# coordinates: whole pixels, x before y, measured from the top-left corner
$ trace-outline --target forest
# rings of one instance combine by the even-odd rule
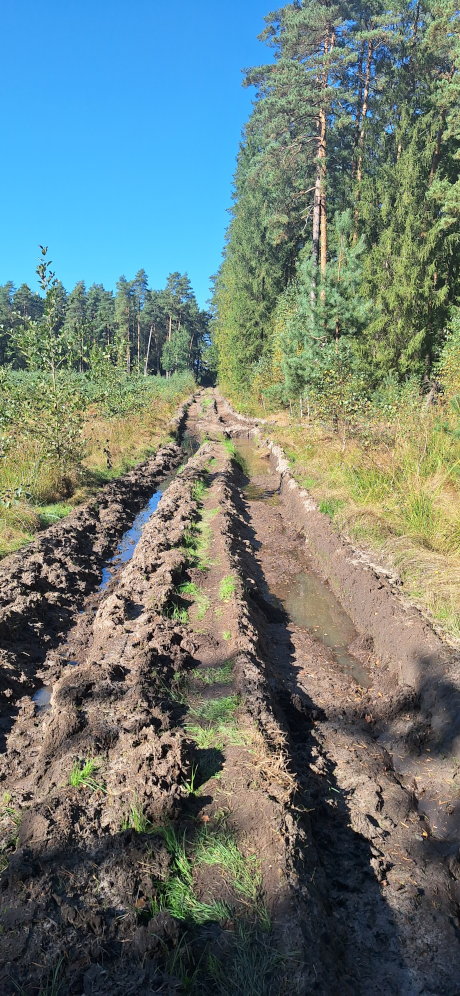
[[[69,294],[51,270],[51,263],[47,257],[47,247],[42,247],[41,259],[37,269],[42,295],[33,291],[24,283],[16,289],[11,280],[0,287],[0,364],[15,369],[45,369],[54,362],[55,369],[89,372],[93,375],[114,367],[139,375],[158,374],[169,376],[173,373],[188,370],[198,379],[202,371],[204,349],[209,343],[208,329],[209,317],[207,312],[200,310],[187,275],[174,272],[169,275],[164,290],[149,289],[147,273],[141,268],[131,281],[122,275],[117,282],[115,294],[105,289],[102,284],[94,284],[87,290],[83,281],[78,281]]]
[[[460,182],[459,15],[452,0],[416,0],[388,5],[378,0],[355,3],[305,0],[287,5],[267,15],[261,39],[272,54],[271,62],[245,70],[244,84],[256,93],[238,154],[231,219],[213,297],[213,333],[218,353],[218,382],[241,411],[274,421],[273,434],[285,448],[298,481],[307,487],[320,506],[352,539],[371,548],[402,579],[410,595],[452,633],[460,634],[459,442],[460,438]]]
[[[171,273],[163,290],[150,290],[146,271],[140,270],[130,282],[123,275],[118,282],[115,295],[97,283],[87,290],[80,280],[68,295],[52,269],[47,247],[42,246],[37,267],[39,294],[24,284],[16,289],[11,281],[0,287],[0,553],[7,553],[31,539],[32,534],[67,514],[73,505],[89,497],[102,484],[152,453],[164,437],[169,418],[179,401],[189,393],[197,379],[206,376],[211,355],[208,312],[200,310],[187,274]]]
[[[268,15],[262,37],[273,53],[273,62],[246,70],[245,85],[256,89],[253,109],[243,135],[235,178],[234,201],[222,265],[216,279],[214,301],[220,383],[236,397],[250,385],[260,401],[326,407],[336,418],[387,385],[404,383],[411,377],[428,392],[436,375],[446,372],[450,380],[460,354],[459,268],[459,153],[458,12],[452,0],[420,0],[387,5],[381,2],[338,3],[296,1]]]

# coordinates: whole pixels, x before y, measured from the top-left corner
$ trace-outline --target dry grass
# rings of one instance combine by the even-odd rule
[[[168,435],[168,423],[177,405],[177,400],[173,403],[164,402],[157,400],[151,409],[126,415],[121,418],[104,418],[95,411],[89,413],[85,424],[84,433],[86,451],[84,466],[90,470],[111,472],[109,476],[117,476],[155,452]]]
[[[376,552],[389,568],[398,572],[407,595],[418,603],[451,638],[460,639],[460,444],[454,435],[443,430],[445,412],[421,410],[415,415],[403,416],[396,423],[374,423],[366,435],[345,440],[321,426],[309,424],[285,424],[285,415],[270,428],[270,433],[284,448],[298,482],[309,490],[324,512],[355,541]]]
[[[276,748],[270,749],[262,733],[258,727],[251,725],[248,735],[251,757],[251,766],[262,780],[271,786],[271,792],[275,784],[280,791],[279,795],[285,801],[293,795],[296,789],[296,781],[289,768],[289,759],[287,745],[284,738]]]
[[[149,407],[120,418],[105,418],[93,408],[88,410],[83,430],[85,453],[82,467],[70,467],[64,475],[59,467],[43,457],[39,440],[29,437],[20,437],[0,463],[0,557],[15,551],[31,541],[39,530],[66,514],[72,506],[90,498],[101,485],[141,462],[156,451],[168,437],[168,423],[179,403],[179,397],[169,400],[155,399]]]

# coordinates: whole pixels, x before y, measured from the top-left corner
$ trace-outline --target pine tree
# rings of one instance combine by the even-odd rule
[[[77,365],[80,372],[87,368],[89,353],[89,347],[87,311],[87,301],[86,290],[84,281],[79,281],[71,292],[67,300],[67,305],[63,328],[73,346],[73,350],[77,357]]]

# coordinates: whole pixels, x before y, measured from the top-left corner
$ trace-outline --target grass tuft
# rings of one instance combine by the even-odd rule
[[[227,602],[231,600],[235,593],[236,587],[236,581],[233,575],[226,575],[221,581],[219,585],[219,599],[222,601]]]
[[[211,723],[218,723],[227,722],[233,718],[239,703],[238,696],[234,695],[206,700],[198,707],[190,710],[192,714],[204,721]]]
[[[154,826],[145,814],[139,804],[132,804],[127,817],[122,821],[122,830],[133,829],[136,833],[143,834],[152,834],[156,831]]]
[[[160,883],[155,896],[151,901],[151,909],[152,915],[165,909],[176,919],[185,920],[197,925],[212,921],[223,922],[229,918],[230,912],[227,906],[220,901],[203,902],[196,896],[194,887],[192,865],[187,855],[185,845],[185,837],[180,838],[174,828],[169,825],[157,829],[157,833],[162,837],[171,860],[171,873],[166,883]]]
[[[219,684],[225,684],[231,681],[234,665],[233,661],[229,661],[219,668],[214,668],[196,669],[191,673],[195,679],[206,685]]]
[[[9,855],[16,850],[18,842],[18,833],[21,821],[21,813],[11,804],[12,800],[10,793],[6,792],[3,796],[0,806],[0,872],[3,872],[8,866]]]
[[[94,777],[95,772],[100,768],[100,761],[96,758],[85,760],[75,761],[69,775],[69,783],[72,787],[79,788],[87,788],[93,791],[98,790],[104,792],[106,791],[103,783],[97,781]]]
[[[194,582],[187,582],[180,585],[178,589],[178,593],[183,596],[190,597],[196,606],[196,615],[198,620],[202,620],[205,616],[210,606],[210,600]]]

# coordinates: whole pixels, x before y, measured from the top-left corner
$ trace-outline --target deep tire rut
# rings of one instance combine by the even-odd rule
[[[266,470],[249,483],[231,440],[245,429],[219,398],[206,392],[190,404],[188,427],[206,441],[169,485],[127,565],[118,571],[105,591],[95,591],[94,577],[104,543],[95,542],[90,524],[82,565],[74,565],[81,520],[52,531],[2,569],[5,590],[10,570],[16,615],[27,637],[18,645],[5,599],[5,662],[13,669],[7,697],[6,750],[0,768],[3,796],[0,820],[3,835],[1,987],[6,996],[51,992],[106,996],[180,992],[278,996],[285,994],[457,994],[460,975],[456,856],[438,845],[411,789],[396,772],[392,760],[392,726],[376,722],[380,684],[362,689],[309,630],[293,622],[273,595],[280,572],[297,571],[301,537],[278,472],[265,450]],[[52,691],[49,708],[39,713],[30,696],[39,674]],[[365,631],[353,649],[372,676],[373,661]],[[179,460],[174,446],[147,469],[150,487],[160,468]],[[36,642],[27,676],[18,680],[15,672]],[[417,709],[406,688],[401,708]],[[74,569],[80,579],[73,595],[70,589]]]

